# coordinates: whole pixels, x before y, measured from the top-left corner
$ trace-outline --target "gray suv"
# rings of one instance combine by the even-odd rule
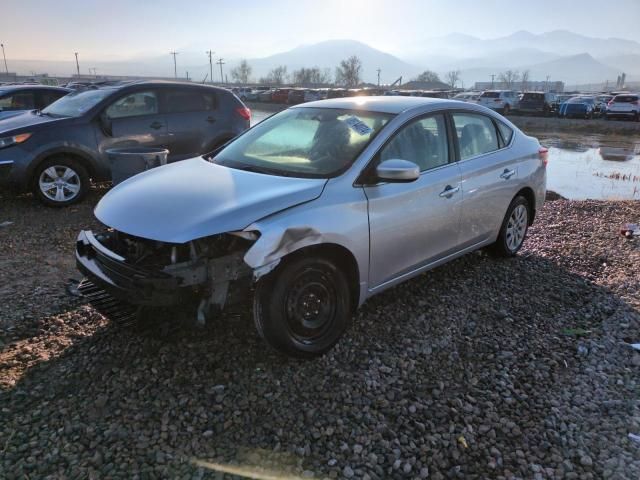
[[[189,158],[212,151],[249,128],[251,111],[231,92],[220,88],[174,82],[138,81],[73,92],[43,109],[24,113],[0,122],[0,184],[6,184],[20,191],[31,190],[47,205],[63,206],[79,201],[87,192],[90,180],[103,181],[112,179],[106,151],[110,148],[135,146],[167,148],[170,152],[168,161],[172,162]]]

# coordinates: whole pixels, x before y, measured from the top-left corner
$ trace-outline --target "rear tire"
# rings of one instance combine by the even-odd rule
[[[508,208],[505,216],[501,225],[499,234],[495,243],[490,246],[489,251],[495,255],[501,257],[510,257],[515,256],[522,246],[525,241],[531,215],[531,208],[526,198],[522,196],[517,196],[512,201]]]
[[[298,257],[283,264],[276,270],[259,281],[254,295],[253,316],[259,334],[271,347],[287,355],[300,358],[312,358],[323,354],[332,348],[349,326],[352,312],[350,289],[345,274],[330,260],[322,258]]]
[[[90,180],[87,170],[79,161],[72,157],[61,155],[47,159],[39,164],[34,171],[32,179],[32,186],[34,194],[44,205],[55,207],[64,207],[81,201],[88,192]]]

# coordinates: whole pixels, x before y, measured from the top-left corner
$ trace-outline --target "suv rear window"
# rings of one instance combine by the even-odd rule
[[[482,93],[481,97],[488,98],[498,98],[500,97],[500,93],[498,92],[486,92]]]
[[[614,102],[617,103],[629,103],[633,102],[638,101],[638,96],[634,95],[619,95],[614,98]]]
[[[544,93],[524,93],[522,99],[525,100],[540,100],[544,99]]]

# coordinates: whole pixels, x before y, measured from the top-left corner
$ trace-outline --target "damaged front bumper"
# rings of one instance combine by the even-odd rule
[[[119,236],[125,235],[111,231],[95,235],[90,231],[81,231],[76,242],[76,261],[78,269],[92,282],[116,298],[135,305],[148,306],[171,306],[196,301],[199,305],[199,317],[203,316],[206,309],[215,305],[223,308],[230,294],[235,292],[245,279],[250,281],[252,271],[243,261],[246,250],[237,245],[242,239],[225,240],[224,248],[211,246],[211,242],[198,244],[194,242],[182,245],[165,244],[127,236],[126,240],[127,250],[120,247],[126,243]],[[116,244],[121,248],[112,248]]]

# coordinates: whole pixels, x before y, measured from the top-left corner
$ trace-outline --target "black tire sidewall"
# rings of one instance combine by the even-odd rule
[[[525,197],[521,196],[517,196],[512,201],[508,208],[500,228],[500,230],[497,241],[493,245],[492,251],[500,256],[507,257],[515,256],[522,247],[527,237],[529,224],[531,217],[531,207]],[[523,205],[526,207],[528,216],[526,230],[522,241],[516,250],[512,250],[507,246],[506,235],[507,226],[511,215],[514,210],[519,205]]]
[[[351,319],[351,298],[349,286],[345,274],[330,260],[323,258],[309,258],[300,257],[287,261],[277,269],[259,281],[254,295],[253,315],[257,330],[261,337],[273,348],[287,355],[302,358],[310,358],[321,355],[333,347],[348,327]],[[286,296],[293,282],[299,274],[310,268],[320,269],[330,276],[337,293],[336,312],[331,329],[322,337],[313,343],[303,343],[297,340],[291,333],[287,324],[284,312]]]
[[[45,205],[55,207],[64,207],[79,202],[85,197],[88,190],[90,181],[88,173],[85,167],[75,159],[63,156],[56,156],[45,160],[38,165],[34,171],[32,178],[32,189],[35,196]],[[77,174],[80,180],[80,190],[76,196],[70,200],[62,202],[57,202],[50,199],[43,194],[39,187],[39,179],[42,172],[46,169],[54,165],[66,166],[73,169]]]

